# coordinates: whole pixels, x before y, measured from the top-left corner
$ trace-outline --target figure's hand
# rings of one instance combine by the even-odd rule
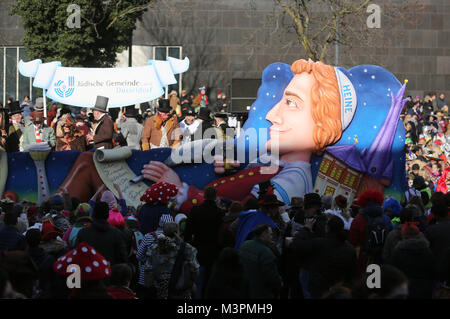
[[[175,171],[166,165],[161,162],[154,161],[150,161],[148,165],[144,165],[142,172],[144,178],[148,179],[157,183],[160,182],[166,182],[174,185],[179,188],[182,188],[182,183],[179,177]]]

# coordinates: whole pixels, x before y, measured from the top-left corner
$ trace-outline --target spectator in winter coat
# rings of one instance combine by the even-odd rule
[[[433,211],[436,216],[436,224],[428,226],[425,232],[426,237],[430,243],[430,247],[433,253],[437,263],[440,264],[444,257],[445,253],[450,246],[450,219],[448,216],[448,204],[445,197],[442,197],[440,201],[436,200],[433,204]]]
[[[56,259],[51,255],[43,250],[39,245],[41,238],[41,234],[39,229],[29,229],[26,234],[26,239],[28,246],[28,252],[31,258],[37,267],[38,268],[39,276],[38,286],[39,290],[38,298],[53,298],[57,297],[54,293],[54,287],[56,278],[52,269],[54,263]]]
[[[281,277],[278,272],[277,265],[277,259],[269,246],[272,241],[272,229],[270,225],[266,224],[260,224],[253,230],[254,239],[246,241],[242,244],[239,250],[240,259],[244,268],[244,278],[249,282],[250,298],[255,299],[272,299],[278,297],[282,283]]]
[[[11,211],[7,211],[4,216],[4,226],[0,230],[0,252],[4,250],[25,250],[27,246],[25,238],[22,234],[20,234],[15,226],[17,225],[17,217],[18,219],[17,213]]]
[[[364,251],[366,243],[366,230],[369,218],[373,218],[382,217],[385,223],[387,231],[391,231],[393,228],[390,218],[383,214],[382,206],[384,198],[381,192],[372,190],[368,190],[359,196],[358,203],[363,209],[361,213],[357,216],[356,216],[351,225],[349,233],[349,241],[356,249],[359,262],[359,273],[365,271],[366,265],[370,256]]]
[[[107,290],[110,295],[115,299],[137,299],[134,292],[130,288],[130,284],[132,277],[132,270],[130,266],[126,264],[117,264],[111,267],[112,274],[110,280],[110,285]]]
[[[203,294],[208,280],[210,276],[213,264],[220,252],[220,246],[218,242],[218,236],[219,230],[222,224],[225,213],[222,209],[218,207],[216,202],[217,198],[216,188],[210,187],[205,190],[204,197],[204,201],[201,205],[195,206],[192,208],[186,223],[185,240],[193,245],[198,251],[198,260],[201,266],[199,281],[197,287],[202,294]]]
[[[159,236],[163,234],[163,228],[166,223],[173,222],[173,218],[168,214],[163,214],[160,219],[159,226],[154,232],[146,233],[142,241],[137,250],[136,257],[138,261],[139,273],[137,291],[139,298],[156,298],[156,291],[150,288],[145,286],[145,278],[147,253],[153,244],[155,243]]]
[[[97,202],[95,205],[93,215],[93,224],[79,231],[77,241],[77,245],[84,242],[93,247],[100,252],[111,265],[119,263],[127,262],[127,257],[126,244],[120,231],[116,228],[111,226],[107,221],[109,214],[109,208],[107,203],[101,202]]]
[[[214,266],[211,277],[206,289],[205,298],[210,299],[244,299],[249,298],[248,284],[244,277],[244,270],[237,251],[230,247],[226,247],[221,252]]]
[[[383,248],[383,260],[390,260],[393,254],[395,248],[398,243],[402,240],[401,229],[401,225],[407,222],[414,222],[414,217],[417,213],[418,207],[414,205],[409,204],[401,210],[400,215],[400,222],[401,224],[388,234]],[[421,236],[425,239],[424,235],[421,233],[418,235]]]
[[[392,257],[389,263],[396,267],[400,270],[407,276],[409,285],[409,298],[415,299],[418,298],[427,298],[431,300],[434,281],[436,277],[435,259],[429,247],[429,243],[421,234],[415,223],[407,222],[402,225],[401,231],[402,239],[396,246]]]
[[[152,284],[156,289],[157,299],[191,299],[191,293],[193,286],[187,288],[177,292],[175,289],[171,289],[170,284],[174,265],[180,248],[184,245],[184,252],[181,263],[187,265],[187,271],[191,281],[194,282],[199,272],[199,265],[196,258],[197,250],[189,244],[183,242],[179,236],[178,225],[172,221],[164,225],[163,230],[163,234],[158,237],[154,245],[150,246],[150,250],[147,254],[152,262],[150,264],[149,272],[152,272]],[[159,272],[153,272],[157,266]]]
[[[351,287],[356,276],[357,272],[357,262],[356,251],[346,240],[346,234],[344,230],[344,223],[340,217],[331,215],[326,224],[326,237],[305,240],[298,244],[296,248],[297,258],[305,260],[309,270],[309,278],[307,286],[302,288],[307,290],[312,298],[321,298],[326,291],[331,287],[338,283],[342,282]]]
[[[119,126],[120,131],[127,142],[127,146],[131,148],[131,149],[140,150],[141,146],[140,147],[142,137],[143,125],[139,124],[136,119],[138,113],[136,108],[132,105],[127,107],[124,116],[125,122]]]

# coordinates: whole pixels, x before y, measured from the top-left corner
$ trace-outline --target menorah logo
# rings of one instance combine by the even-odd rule
[[[73,94],[74,90],[74,85],[75,81],[74,80],[74,76],[69,76],[68,79],[68,85],[65,84],[65,81],[59,80],[55,85],[55,86],[54,90],[57,95],[62,98],[67,98]]]

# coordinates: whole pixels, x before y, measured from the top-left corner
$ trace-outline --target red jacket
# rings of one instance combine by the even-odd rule
[[[273,174],[261,174],[260,167],[243,170],[233,175],[222,177],[212,182],[205,186],[205,190],[208,187],[216,187],[218,198],[222,197],[227,199],[244,203],[253,196],[250,193],[254,186],[265,181],[269,180],[275,176],[280,170]],[[200,205],[204,199],[204,191],[198,189],[194,186],[190,185],[188,192],[188,198],[180,207],[179,211],[188,215],[193,206]]]

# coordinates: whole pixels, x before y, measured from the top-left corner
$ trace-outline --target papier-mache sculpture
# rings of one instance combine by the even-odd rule
[[[378,66],[362,65],[347,69],[330,66],[320,62],[299,60],[290,65],[279,63],[270,64],[263,72],[261,86],[249,113],[249,117],[238,137],[219,145],[225,149],[232,149],[231,155],[241,163],[234,174],[221,174],[216,165],[206,160],[189,163],[186,159],[181,164],[174,159],[190,150],[201,149],[200,160],[208,147],[213,155],[217,155],[217,142],[209,140],[188,144],[179,149],[162,148],[145,151],[132,151],[131,156],[123,159],[134,174],[144,176],[145,187],[164,180],[179,187],[177,198],[180,210],[186,212],[194,205],[200,204],[203,199],[203,189],[208,186],[216,187],[219,196],[232,200],[245,201],[252,196],[257,197],[260,183],[270,181],[275,195],[288,206],[293,197],[302,197],[307,193],[315,192],[320,194],[343,195],[350,200],[368,188],[381,190],[386,194],[400,199],[404,191],[405,183],[404,128],[399,116],[405,101],[403,97],[405,89],[393,74]],[[63,186],[73,196],[85,202],[105,182],[105,174],[99,173],[93,159],[93,152],[67,152],[51,152],[46,162],[50,192],[54,192]],[[11,190],[28,199],[35,199],[36,185],[24,184],[21,177],[36,180],[34,166],[27,153],[7,154],[8,177],[5,185],[0,185],[0,191]],[[197,153],[188,158],[199,160]],[[29,167],[25,173],[23,167]],[[128,185],[121,185],[124,190]]]

